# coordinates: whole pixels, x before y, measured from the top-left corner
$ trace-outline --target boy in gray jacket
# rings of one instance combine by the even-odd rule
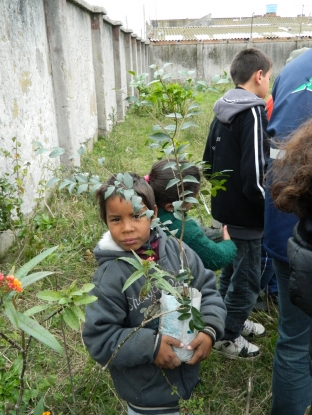
[[[150,292],[144,299],[140,298],[140,291],[145,281],[144,277],[139,278],[122,293],[123,286],[134,270],[133,266],[119,258],[123,257],[134,258],[132,249],[142,258],[146,258],[144,252],[151,249],[155,252],[154,259],[162,269],[171,274],[177,275],[180,269],[179,248],[177,241],[173,238],[168,239],[161,228],[150,229],[152,219],[142,214],[146,209],[153,210],[156,217],[157,213],[153,191],[147,182],[137,174],[132,174],[134,191],[136,195],[142,198],[143,208],[135,214],[131,201],[127,201],[122,193],[118,192],[118,187],[107,197],[109,193],[116,184],[116,178],[112,177],[97,192],[101,215],[109,230],[104,235],[95,249],[95,255],[99,266],[93,278],[95,286],[91,293],[99,298],[96,302],[87,307],[86,320],[83,331],[83,338],[90,355],[100,364],[105,365],[119,345],[127,339],[108,366],[118,395],[128,403],[128,414],[146,414],[157,415],[162,414],[179,415],[179,398],[189,399],[192,391],[198,381],[199,363],[208,356],[215,341],[222,337],[226,313],[224,304],[216,289],[216,280],[212,271],[205,269],[201,261],[194,251],[184,244],[185,256],[193,276],[192,287],[197,288],[202,294],[201,310],[202,318],[206,326],[188,346],[188,350],[194,349],[192,360],[182,364],[171,346],[184,347],[180,340],[158,333],[158,320],[154,320],[134,332],[144,319],[144,312],[152,306],[155,298],[159,300],[160,292]],[[172,386],[177,389],[178,394],[173,393]]]

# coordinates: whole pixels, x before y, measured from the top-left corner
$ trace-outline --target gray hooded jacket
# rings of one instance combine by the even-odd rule
[[[211,124],[203,159],[212,166],[204,172],[206,176],[219,172],[225,171],[225,183],[226,191],[219,190],[211,202],[213,217],[223,224],[227,224],[230,235],[241,239],[257,239],[262,237],[264,224],[264,194],[263,181],[269,149],[269,142],[266,131],[267,125],[267,120],[265,108],[265,101],[254,94],[239,87],[229,91],[220,99],[214,105],[215,118]]]
[[[93,278],[95,286],[91,293],[98,297],[97,301],[87,306],[86,315],[86,320],[83,331],[83,338],[90,355],[102,365],[106,364],[120,343],[132,333],[134,328],[141,324],[145,313],[152,303],[152,292],[143,301],[139,297],[140,290],[144,282],[143,276],[122,293],[122,288],[128,277],[133,273],[134,269],[129,263],[117,259],[123,256],[133,258],[133,253],[123,251],[115,244],[108,231],[94,251],[99,266]],[[120,397],[130,403],[136,412],[144,414],[163,414],[172,412],[178,408],[179,395],[171,393],[172,389],[158,367],[153,363],[155,358],[154,354],[161,339],[158,335],[158,321],[154,320],[131,335],[119,350],[109,367],[116,390]],[[205,269],[197,254],[184,244],[187,260],[194,279],[192,283],[193,287],[201,291],[202,295],[201,311],[205,324],[214,328],[217,334],[217,338],[221,338],[223,334],[226,311],[223,301],[216,289],[216,279],[212,271]],[[180,367],[165,372],[170,384],[176,387],[180,396],[185,399],[189,398],[193,389],[198,381],[199,365],[188,365],[183,363]],[[159,242],[159,258],[158,263],[161,268],[176,275],[180,268],[178,242],[173,238],[168,239],[162,229],[157,228],[160,237]],[[155,292],[156,297],[160,298],[160,292]]]

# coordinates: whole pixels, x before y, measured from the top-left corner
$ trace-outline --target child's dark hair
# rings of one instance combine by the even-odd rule
[[[171,168],[170,167],[165,169],[163,168],[170,162],[176,161],[172,159],[170,160],[164,160],[154,163],[149,174],[149,183],[152,188],[154,192],[157,207],[165,207],[166,204],[175,202],[180,200],[179,196],[181,193],[181,186],[174,185],[167,189],[166,188],[170,180],[176,177],[179,178],[178,171]],[[189,182],[184,182],[184,190],[192,191],[192,194],[187,195],[195,197],[198,192],[200,187],[199,183]],[[200,176],[199,169],[195,166],[191,166],[182,171],[182,176],[184,177],[188,175],[194,176],[200,182]],[[185,161],[181,161],[180,164],[184,164],[188,162]]]
[[[268,176],[273,178],[273,182],[270,189],[274,203],[279,210],[289,213],[293,213],[301,219],[312,218],[312,119],[304,123],[291,135],[287,141],[278,146],[282,152],[280,157],[273,162]]]
[[[121,198],[125,198],[122,193],[116,193],[117,188],[121,188],[125,187],[121,184],[115,185],[117,180],[116,175],[112,175],[107,181],[108,182],[103,183],[96,193],[96,199],[98,200],[100,208],[100,216],[107,226],[106,211],[106,204],[109,199],[117,195]],[[136,195],[142,198],[142,203],[150,210],[154,210],[155,205],[156,205],[153,191],[151,187],[144,178],[135,173],[129,173],[133,180],[133,190],[135,191]],[[105,199],[105,194],[110,186],[115,186],[115,190],[111,193],[107,199]]]
[[[263,74],[265,77],[267,73],[272,67],[273,63],[271,59],[263,52],[260,49],[252,48],[242,50],[235,55],[232,61],[230,68],[230,73],[233,81],[236,86],[244,84],[250,79],[253,74],[259,70],[263,70]]]

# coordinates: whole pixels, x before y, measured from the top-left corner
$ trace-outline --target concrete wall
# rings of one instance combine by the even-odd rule
[[[179,42],[175,43],[162,42],[157,44],[151,43],[149,48],[150,58],[150,62],[162,67],[164,63],[169,62],[173,64],[171,71],[177,74],[179,70],[195,70],[195,78],[209,81],[213,75],[221,75],[224,70],[229,74],[230,64],[235,54],[243,48],[251,47],[255,47],[260,49],[268,55],[273,61],[273,68],[272,73],[274,79],[285,65],[287,59],[292,51],[304,47],[312,47],[312,41],[298,41],[256,42],[235,42],[213,43],[191,43],[183,44]]]
[[[123,89],[127,94],[127,85],[130,79],[126,72],[133,69],[133,56],[136,56],[135,65],[148,72],[148,63],[146,58],[142,63],[131,40],[131,30],[122,28],[122,22],[114,22],[106,16],[106,12],[103,8],[91,6],[83,0],[0,0],[0,112],[1,134],[0,147],[4,150],[12,152],[12,136],[20,142],[21,164],[29,163],[29,172],[26,181],[23,209],[23,213],[29,213],[33,207],[39,180],[43,178],[48,179],[51,174],[44,167],[49,160],[55,168],[60,162],[64,164],[68,163],[68,157],[63,155],[61,161],[57,159],[49,159],[47,153],[35,157],[33,141],[39,141],[47,148],[62,146],[69,155],[77,151],[82,144],[92,144],[99,134],[105,135],[109,132],[113,112],[118,120],[123,120],[126,108],[123,95],[115,89]],[[4,157],[0,151],[0,175],[13,172],[12,160]]]
[[[39,141],[46,147],[51,148],[59,146],[64,147],[69,155],[77,151],[82,144],[92,145],[98,134],[104,135],[108,133],[113,119],[123,121],[126,109],[125,95],[133,92],[129,85],[131,78],[127,71],[133,70],[137,73],[149,72],[149,65],[155,63],[161,66],[167,62],[173,63],[172,71],[177,72],[182,69],[195,70],[196,78],[209,80],[212,76],[229,70],[230,63],[235,53],[242,48],[253,45],[263,50],[274,60],[273,75],[278,74],[292,50],[305,46],[312,47],[312,41],[259,42],[199,43],[194,44],[181,42],[150,44],[122,26],[122,22],[110,20],[103,8],[91,6],[83,0],[0,0],[0,116],[1,132],[0,149],[12,152],[12,136],[20,143],[21,165],[29,164],[25,187],[23,212],[28,213],[32,210],[39,181],[52,175],[44,167],[49,160],[53,167],[68,163],[67,155],[60,159],[48,159],[47,152],[35,158],[33,141]],[[0,151],[0,175],[13,172],[12,159],[7,159]]]

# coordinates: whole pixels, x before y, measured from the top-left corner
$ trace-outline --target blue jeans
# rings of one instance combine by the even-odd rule
[[[277,283],[275,273],[274,275],[273,263],[272,259],[263,248],[263,246],[262,245],[261,252],[261,271],[262,275],[261,280],[261,290],[268,290],[269,293],[273,293],[276,294],[278,290],[277,287]]]
[[[220,286],[219,290],[227,309],[227,315],[225,323],[225,333],[223,339],[229,340],[233,340],[237,338],[242,330],[245,321],[249,316],[255,304],[260,292],[261,268],[261,239],[249,240],[243,240],[232,238],[237,247],[237,254],[233,262],[224,268],[222,270],[220,277]]]
[[[290,272],[288,263],[273,259],[273,265],[277,279],[278,285],[279,299],[278,306],[279,310],[278,329],[279,336],[277,341],[273,364],[272,401],[271,415],[302,415],[311,403],[312,397],[312,379],[309,369],[309,347],[311,318],[290,302],[289,298],[288,285]]]

